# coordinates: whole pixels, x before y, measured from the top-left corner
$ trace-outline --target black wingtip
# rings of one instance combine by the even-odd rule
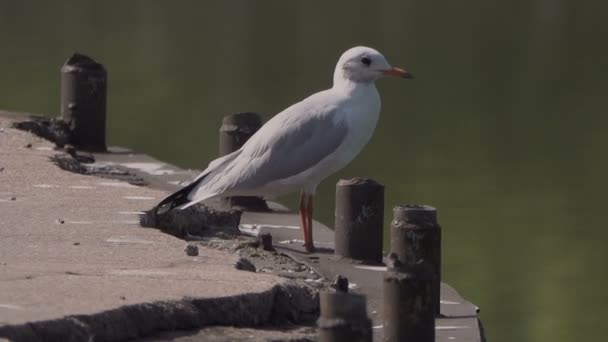
[[[152,209],[157,215],[162,215],[172,210],[177,207],[187,203],[190,201],[188,197],[190,193],[195,187],[199,185],[201,181],[206,177],[202,176],[197,179],[186,186],[165,198]]]
[[[153,209],[157,215],[161,215],[167,212],[172,210],[177,207],[188,202],[188,195],[192,188],[189,185],[172,194],[164,199],[158,204]]]

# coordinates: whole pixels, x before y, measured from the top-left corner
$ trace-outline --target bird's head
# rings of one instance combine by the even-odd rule
[[[382,76],[395,76],[403,78],[413,78],[413,75],[403,69],[391,66],[383,55],[374,49],[367,47],[358,46],[350,49],[343,53],[338,62],[334,74],[334,84],[339,83],[344,80],[348,80],[352,82],[361,83],[370,83]]]

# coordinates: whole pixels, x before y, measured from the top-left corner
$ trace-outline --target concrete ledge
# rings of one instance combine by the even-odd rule
[[[106,341],[119,341],[144,337],[162,331],[186,330],[215,325],[246,326],[250,327],[279,322],[301,323],[314,314],[316,298],[316,294],[306,286],[292,282],[288,282],[259,293],[248,293],[234,296],[214,298],[186,298],[175,301],[162,301],[130,305],[89,315],[78,315],[68,316],[58,319],[0,326],[0,336],[17,341],[66,341],[84,341],[92,339]],[[312,309],[314,312],[304,312],[299,308]]]
[[[123,276],[141,276],[143,271],[150,282],[130,291],[135,294],[155,288],[162,293],[161,298],[168,298],[156,282],[165,281],[171,284],[171,279],[184,277],[204,285],[199,289],[209,292],[165,300],[136,298],[135,303],[115,303],[119,293],[111,293],[113,308],[86,315],[67,314],[66,323],[76,334],[87,333],[96,329],[110,338],[118,339],[139,337],[162,330],[187,330],[209,325],[226,324],[241,326],[252,326],[256,324],[302,322],[315,316],[318,304],[314,290],[308,287],[304,292],[287,284],[284,279],[274,277],[264,278],[262,274],[247,272],[225,274],[219,270],[226,270],[225,263],[230,258],[232,268],[236,263],[240,269],[255,270],[260,266],[263,273],[266,269],[255,251],[257,265],[251,263],[254,259],[236,258],[236,253],[225,253],[227,243],[207,240],[199,246],[211,246],[225,252],[216,254],[210,249],[203,247],[204,257],[185,260],[163,252],[160,258],[145,247],[176,249],[175,239],[153,230],[143,233],[122,226],[120,232],[127,235],[112,238],[112,242],[131,243],[131,250],[126,253],[111,270],[115,276],[116,269]],[[334,232],[319,222],[315,222],[315,244],[320,247],[316,253],[311,254],[303,252],[298,215],[289,212],[276,203],[270,203],[272,213],[244,212],[239,227],[240,233],[253,236],[265,233],[272,233],[275,250],[306,267],[296,267],[285,275],[299,277],[301,272],[304,280],[313,287],[323,277],[332,280],[337,273],[349,277],[351,291],[366,295],[368,300],[368,313],[373,322],[375,339],[382,339],[382,305],[381,275],[385,270],[382,265],[368,265],[333,256]],[[120,179],[133,184],[146,184],[150,187],[124,188],[116,187],[114,192],[109,192],[102,196],[92,197],[100,203],[90,209],[114,210],[101,217],[87,211],[87,216],[99,223],[106,221],[98,229],[104,234],[110,233],[107,217],[116,214],[116,207],[128,214],[149,209],[164,193],[158,190],[173,190],[191,180],[198,172],[191,170],[183,170],[150,157],[125,149],[110,149],[110,153],[96,153],[92,155],[96,161],[88,166],[96,169],[119,168],[126,170],[128,177]],[[464,299],[449,285],[441,284],[441,318],[436,319],[436,341],[485,341],[478,317],[478,308]],[[3,243],[14,249],[11,242],[19,244],[26,252],[21,251],[17,247],[15,254],[40,257],[38,251],[23,247],[24,237],[14,238],[9,228],[4,234],[0,224],[0,268],[8,269],[8,274],[0,277],[27,279],[30,284],[36,281],[29,274],[47,274],[49,270],[31,269],[31,265],[20,264],[17,268],[2,265],[3,253]],[[0,215],[4,203],[19,208],[23,196],[27,202],[32,199],[32,193],[17,187],[10,191],[3,191],[0,187]],[[27,143],[23,139],[11,145],[18,150],[16,156],[36,151],[51,151],[48,142],[29,136],[29,140],[35,139],[34,143]],[[96,246],[99,238],[93,242],[81,237],[92,230],[72,226],[65,220],[70,229],[63,229],[61,238]],[[94,268],[84,267],[83,271],[78,263],[70,266],[68,275],[75,273],[98,276],[95,281],[99,281],[108,267]],[[208,317],[229,315],[221,309],[217,309],[217,305],[242,311],[243,315],[238,318],[225,317],[212,319]],[[3,321],[3,303],[13,304],[4,300],[2,284],[0,280],[0,328],[14,324]],[[42,325],[37,328],[51,334],[58,329],[47,320],[39,320]],[[250,312],[248,306],[266,298],[261,311]],[[44,241],[40,247],[53,258],[60,258]],[[30,334],[33,339],[37,338],[33,329],[27,330],[33,324],[28,322],[22,330],[24,334]],[[141,265],[135,267],[132,260],[122,260],[127,255],[136,255]],[[136,206],[132,202],[119,200],[127,197],[140,200],[153,199],[148,202],[140,201]],[[119,336],[111,332],[114,325],[126,333]],[[179,272],[158,278],[158,274],[166,273],[167,269]],[[16,216],[30,216],[30,211],[22,209]],[[68,190],[60,194],[63,200],[71,198]],[[103,316],[114,310],[119,311],[114,318]],[[205,260],[205,265],[188,265],[195,260],[200,261]],[[262,290],[252,291],[248,286],[262,285]],[[98,263],[107,261],[105,257],[91,258]],[[231,296],[220,295],[228,286]],[[205,336],[204,330],[213,329],[207,328],[197,332],[195,336]],[[191,231],[180,231],[178,236],[189,235]],[[0,154],[3,147],[2,135],[0,130]],[[39,153],[36,157],[48,156],[50,152]],[[218,208],[222,203],[205,203]],[[253,278],[241,277],[243,273],[252,274]],[[151,246],[146,244],[153,241],[162,243]],[[222,334],[227,329],[218,329],[215,333]],[[145,261],[146,256],[154,258],[153,262]],[[123,196],[129,191],[139,195]],[[4,114],[0,111],[0,129]],[[55,184],[37,184],[49,188]],[[96,185],[81,180],[85,186]],[[197,267],[203,267],[207,272],[197,271]],[[179,318],[178,323],[166,315]],[[84,176],[72,174],[71,179]],[[13,191],[25,193],[13,196]],[[53,271],[55,265],[46,263]],[[208,300],[225,301],[219,304]],[[65,271],[65,266],[60,266],[59,271]],[[116,282],[119,278],[114,277],[109,280]],[[308,273],[314,273],[315,277],[308,277]],[[232,301],[234,297],[240,298],[238,302]],[[182,292],[171,289],[173,294]],[[184,242],[180,240],[181,246],[183,252]],[[83,338],[92,335],[76,335]],[[31,174],[38,175],[41,169]],[[262,297],[270,292],[271,297]],[[154,318],[149,323],[147,316]],[[62,209],[54,205],[53,210]],[[9,132],[18,135],[26,133]],[[13,171],[7,167],[9,175]],[[132,308],[125,312],[122,308]],[[51,171],[47,168],[42,173]],[[46,198],[47,203],[53,199]],[[273,308],[267,309],[269,303]],[[45,222],[50,221],[48,215]],[[139,234],[145,234],[145,239]],[[131,327],[136,324],[137,329]],[[32,178],[28,171],[27,176]],[[51,324],[47,329],[46,324]]]
[[[200,246],[198,255],[190,255],[185,250],[187,242],[153,229],[139,227],[139,216],[166,195],[164,191],[104,178],[67,172],[52,163],[51,158],[59,153],[49,141],[12,128],[13,120],[0,114],[0,218],[0,337],[18,341],[83,341],[94,340],[115,341],[138,338],[162,331],[193,329],[213,325],[257,326],[262,324],[311,322],[317,314],[318,306],[315,290],[302,281],[292,281],[270,274],[241,271],[236,267],[240,260],[238,253]],[[149,165],[139,159],[139,155],[125,152],[118,155],[136,165]],[[238,220],[226,220],[227,229],[237,230]]]

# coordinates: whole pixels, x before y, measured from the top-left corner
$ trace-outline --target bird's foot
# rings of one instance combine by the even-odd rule
[[[315,252],[316,249],[312,243],[308,244],[304,243],[306,244],[303,244],[304,249],[305,247],[306,252],[311,253]]]

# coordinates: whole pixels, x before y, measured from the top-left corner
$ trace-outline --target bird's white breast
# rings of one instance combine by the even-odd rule
[[[314,193],[318,184],[327,177],[341,169],[351,162],[361,151],[370,139],[376,126],[379,116],[381,104],[379,95],[374,85],[371,84],[367,85],[361,85],[361,88],[352,90],[346,97],[343,93],[336,96],[342,96],[342,100],[340,104],[340,109],[334,119],[336,124],[345,123],[348,127],[348,132],[344,140],[336,150],[311,168],[295,176],[279,181],[279,184],[297,186],[310,193]],[[331,89],[334,91],[344,91],[341,89]]]
[[[341,113],[341,117],[336,120],[344,120],[348,126],[348,133],[345,140],[342,144],[331,157],[334,159],[335,166],[332,173],[342,168],[352,161],[361,151],[371,138],[375,129],[379,116],[381,104],[379,95],[374,85],[371,84],[362,89],[356,90],[345,104]]]

